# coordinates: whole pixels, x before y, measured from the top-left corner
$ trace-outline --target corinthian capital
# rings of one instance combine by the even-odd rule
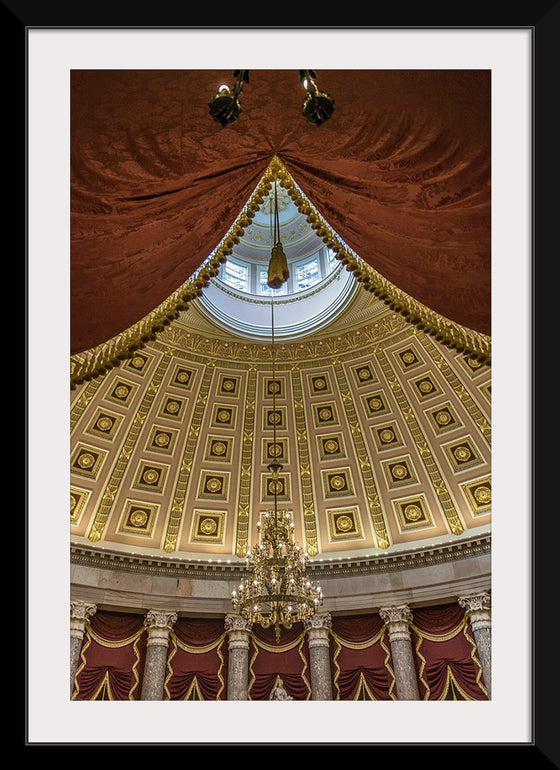
[[[82,639],[85,631],[87,621],[95,614],[97,607],[94,603],[79,600],[70,602],[70,631],[71,637]]]
[[[490,596],[488,592],[482,592],[475,594],[471,594],[459,597],[458,602],[461,607],[465,608],[468,613],[475,612],[486,611],[490,611]]]
[[[412,612],[407,605],[401,605],[397,606],[385,607],[379,609],[379,614],[388,629],[390,642],[396,641],[401,639],[406,640],[410,640],[409,624],[412,620]]]
[[[250,633],[252,628],[252,622],[240,615],[236,614],[229,614],[225,616],[225,621],[224,623],[226,632],[230,633],[233,632],[239,632]]]
[[[328,631],[332,628],[332,618],[330,613],[316,613],[304,621],[303,624],[306,631],[318,629]]]
[[[483,629],[489,629],[491,625],[490,606],[490,595],[486,592],[479,592],[481,593],[466,595],[458,598],[459,605],[465,609],[473,631],[477,632]]]
[[[170,631],[177,619],[177,613],[172,611],[164,610],[149,610],[144,621],[144,626],[150,630],[152,629],[157,630],[163,630]]]
[[[71,612],[71,620],[80,622],[81,621],[85,623],[87,621],[94,615],[97,609],[96,604],[80,600],[70,602]]]
[[[379,609],[379,613],[384,623],[388,625],[394,623],[405,623],[407,624],[411,622],[413,617],[412,612],[407,605],[400,605],[398,606],[384,607]]]

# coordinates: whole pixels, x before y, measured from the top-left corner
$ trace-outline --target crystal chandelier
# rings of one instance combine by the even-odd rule
[[[247,569],[251,573],[232,593],[232,605],[247,620],[264,628],[274,627],[276,640],[279,641],[281,628],[290,629],[293,624],[311,618],[323,601],[322,589],[305,575],[309,559],[307,551],[295,542],[294,525],[291,512],[278,509],[278,496],[281,483],[280,474],[283,467],[280,463],[272,463],[267,466],[271,476],[270,483],[274,501],[274,508],[264,513],[257,525],[261,540],[246,556]],[[274,297],[271,302],[272,326],[272,389],[273,407],[272,414],[276,415],[276,394],[278,387],[275,370],[274,309]],[[276,421],[273,419],[273,451],[279,451],[276,436]],[[275,246],[280,245],[279,232],[275,229]],[[277,208],[277,198],[275,194],[275,208]]]

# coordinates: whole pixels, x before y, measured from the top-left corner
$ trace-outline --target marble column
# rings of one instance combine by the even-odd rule
[[[311,692],[311,700],[332,700],[332,685],[330,663],[330,651],[329,647],[330,631],[332,624],[332,619],[330,613],[316,613],[308,620],[304,621],[304,627],[307,633],[310,658]]]
[[[167,659],[167,654],[170,632],[177,619],[177,615],[174,611],[162,610],[151,610],[147,613],[144,624],[148,631],[148,636],[141,696],[141,700],[161,701],[163,698]]]
[[[229,614],[225,618],[225,629],[228,634],[228,667],[227,700],[248,700],[249,645],[252,622],[239,615]]]
[[[94,603],[79,600],[77,601],[71,601],[70,630],[70,694],[71,696],[74,688],[74,682],[78,666],[86,625],[91,617],[95,614],[97,607]]]
[[[409,625],[412,620],[412,613],[409,607],[405,605],[380,608],[379,613],[388,630],[393,666],[395,675],[397,696],[397,700],[420,700],[411,640]]]
[[[489,699],[491,696],[491,629],[490,596],[488,592],[481,592],[479,593],[466,595],[458,598],[459,605],[465,609],[472,628],[478,654],[482,669],[482,675]]]

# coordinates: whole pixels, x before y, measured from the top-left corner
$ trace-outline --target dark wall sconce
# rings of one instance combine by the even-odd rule
[[[223,126],[227,126],[239,118],[241,112],[241,108],[239,99],[244,83],[249,83],[249,70],[235,70],[233,74],[236,80],[232,91],[227,84],[221,85],[209,103],[209,111],[212,118]],[[329,95],[320,91],[314,81],[315,73],[311,70],[299,70],[300,81],[307,92],[307,96],[302,107],[302,113],[306,120],[314,125],[319,126],[331,117],[334,110],[334,102]]]

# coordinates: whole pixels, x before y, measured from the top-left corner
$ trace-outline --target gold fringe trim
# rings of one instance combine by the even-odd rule
[[[167,672],[166,677],[164,682],[164,686],[165,700],[171,700],[171,695],[168,686],[170,680],[173,675],[173,670],[171,664],[174,657],[177,651],[177,640],[175,634],[171,630],[170,636],[171,650],[167,656],[166,667]]]
[[[426,660],[420,651],[420,647],[423,641],[423,637],[419,635],[417,641],[415,648],[416,653],[421,662],[419,674],[419,678],[423,685],[425,686],[426,690],[424,697],[424,700],[429,700],[430,692],[430,688],[427,682],[424,677],[424,672],[426,665]],[[415,626],[414,628],[415,632],[416,630]]]
[[[269,652],[276,653],[281,653],[286,652],[292,649],[301,643],[305,638],[305,633],[303,633],[294,640],[283,645],[269,645],[261,640],[253,636],[253,641],[255,646],[263,649]]]
[[[386,655],[384,662],[386,668],[389,672],[392,680],[389,689],[389,695],[392,700],[398,700],[394,692],[396,685],[396,679],[394,671],[392,667],[389,663],[391,656],[390,649],[386,645],[385,641],[386,637],[386,629],[384,626],[383,632],[381,636],[380,644],[381,648],[385,651]]]
[[[132,356],[148,342],[153,340],[197,297],[201,296],[203,290],[218,273],[221,264],[225,262],[264,201],[271,188],[275,175],[274,164],[271,163],[241,214],[211,256],[205,260],[193,276],[151,312],[127,330],[107,341],[93,348],[72,356],[70,360],[70,380],[72,389],[85,382],[102,375]]]
[[[118,648],[127,646],[133,643],[136,645],[139,638],[144,632],[144,627],[127,639],[116,641],[109,641],[98,635],[90,628],[89,630],[89,634],[94,641],[95,641],[101,646],[108,648]]]
[[[92,639],[89,632],[89,626],[85,631],[85,640],[80,651],[80,659],[81,663],[77,669],[74,679],[74,686],[72,695],[70,700],[75,700],[79,693],[79,682],[78,684],[79,675],[83,669],[86,665],[85,653],[91,644]]]
[[[358,650],[365,649],[372,646],[380,640],[384,633],[383,627],[376,635],[365,641],[360,643],[347,641],[332,631],[331,630],[331,635],[336,642],[341,646],[345,647],[349,649],[354,649]]]
[[[396,312],[402,315],[405,320],[445,345],[487,364],[491,362],[491,341],[490,337],[461,326],[438,314],[415,300],[392,284],[351,250],[334,232],[299,189],[291,176],[279,159],[275,158],[271,163],[269,168],[276,168],[276,178],[289,194],[299,211],[307,216],[307,221],[327,246],[335,252],[336,256],[363,286]]]
[[[392,284],[351,250],[333,231],[304,195],[279,159],[274,157],[243,211],[212,255],[203,263],[195,274],[154,310],[130,328],[104,343],[70,358],[71,388],[104,374],[131,356],[147,342],[155,339],[204,290],[218,273],[221,264],[225,262],[269,192],[274,181],[278,181],[287,191],[299,211],[307,217],[307,221],[327,246],[363,286],[410,323],[443,344],[486,364],[491,363],[491,338],[455,323],[424,306]]]
[[[484,694],[488,697],[488,692],[486,687],[482,680],[482,667],[478,657],[478,653],[476,644],[474,640],[470,635],[468,631],[469,625],[465,617],[464,628],[464,634],[466,638],[471,646],[471,657],[477,668],[476,683]]]
[[[188,653],[197,654],[202,654],[211,651],[220,645],[221,645],[226,635],[224,633],[215,641],[210,643],[207,645],[198,647],[190,645],[184,643],[173,634],[175,638],[176,645],[182,650]]]
[[[418,636],[434,642],[442,642],[447,641],[455,637],[465,626],[465,619],[462,619],[458,625],[445,634],[441,635],[435,635],[421,630],[413,624],[410,624],[410,628],[412,628]]]

